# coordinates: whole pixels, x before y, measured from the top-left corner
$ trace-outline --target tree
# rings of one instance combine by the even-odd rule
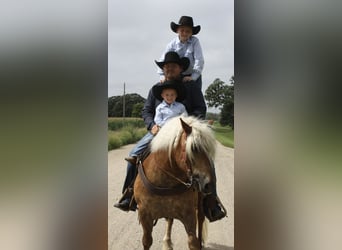
[[[221,106],[225,103],[226,95],[227,95],[228,87],[224,82],[217,78],[218,79],[215,79],[213,83],[210,85],[209,86],[205,92],[205,99],[207,100],[209,108],[210,107],[214,107],[216,108]]]
[[[132,114],[131,116],[134,117],[141,117],[142,115],[142,110],[144,106],[144,103],[138,103],[133,105]]]
[[[208,106],[211,107],[220,108],[221,112],[220,124],[223,126],[228,125],[234,129],[234,75],[230,79],[230,85],[225,84],[224,82],[217,78],[207,89],[205,92],[205,98],[208,102]]]
[[[122,117],[123,115],[123,96],[113,96],[108,98],[108,117]],[[133,106],[139,104],[143,105],[146,99],[137,94],[133,93],[135,94],[126,94],[125,97],[125,116],[127,117],[131,117],[132,115],[133,110]],[[141,111],[140,110],[140,114],[138,117],[142,116],[141,115]]]

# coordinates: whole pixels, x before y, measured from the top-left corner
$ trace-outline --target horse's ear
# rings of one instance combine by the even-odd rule
[[[181,123],[184,130],[187,135],[190,135],[192,131],[192,127],[190,126],[181,119],[183,118],[180,118]]]

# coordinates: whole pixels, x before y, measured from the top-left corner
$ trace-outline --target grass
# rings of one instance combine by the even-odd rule
[[[134,143],[140,140],[147,132],[144,122],[141,118],[108,118],[108,150],[116,149],[128,144]],[[223,127],[216,121],[213,125],[213,130],[215,134],[215,138],[223,145],[229,147],[234,148],[234,131],[228,126]]]
[[[116,149],[128,144],[134,143],[138,141],[145,135],[147,131],[145,127],[143,120],[139,118],[108,118],[108,150]]]
[[[234,130],[233,130],[228,126],[226,126],[222,127],[218,122],[214,122],[213,127],[213,129],[215,133],[215,138],[223,145],[227,147],[234,148]]]

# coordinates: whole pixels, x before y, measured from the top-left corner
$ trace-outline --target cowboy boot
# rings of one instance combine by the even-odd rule
[[[137,203],[135,201],[133,193],[133,188],[132,187],[128,187],[125,191],[123,195],[120,199],[119,202],[115,203],[114,206],[115,207],[127,212],[130,211],[136,211],[137,207]]]
[[[129,187],[128,187],[123,194],[124,195],[120,198],[119,202],[115,203],[114,206],[115,207],[127,212],[130,210],[130,205],[133,195],[133,188]]]
[[[128,156],[130,157],[126,157],[125,160],[130,163],[134,165],[138,164],[137,163],[137,157],[135,156]]]

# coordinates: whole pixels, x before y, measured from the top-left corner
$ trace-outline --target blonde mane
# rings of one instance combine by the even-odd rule
[[[187,157],[192,164],[195,159],[194,151],[198,152],[202,152],[206,154],[210,159],[214,159],[216,150],[216,141],[213,134],[212,129],[206,124],[208,123],[191,116],[187,117],[178,116],[168,120],[151,142],[151,152],[155,152],[159,150],[164,150],[168,151],[169,157],[171,161],[171,153],[173,149],[177,146],[180,140],[183,129],[181,124],[180,117],[187,124],[192,127],[192,133],[187,137],[186,150]]]

